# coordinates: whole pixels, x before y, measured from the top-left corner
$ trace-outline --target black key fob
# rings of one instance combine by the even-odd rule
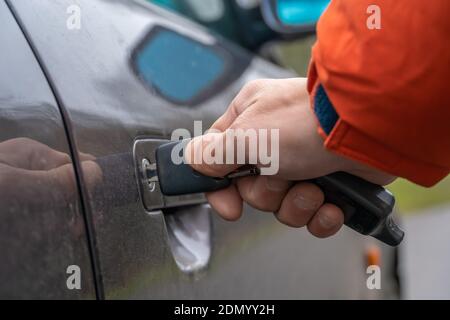
[[[215,178],[206,176],[199,173],[192,169],[190,165],[183,163],[179,164],[175,164],[172,158],[172,151],[179,143],[186,144],[186,140],[179,142],[172,142],[161,146],[156,149],[156,168],[161,191],[164,195],[171,196],[207,192],[219,190],[228,187],[231,183],[231,179],[225,178]],[[180,153],[175,156],[183,157],[183,152],[184,148],[180,148]]]
[[[403,239],[404,233],[395,223],[391,215],[395,204],[395,198],[389,191],[382,187],[355,176],[342,172],[335,173],[311,180],[321,188],[325,195],[325,202],[336,204],[344,213],[344,224],[362,234],[372,236],[385,243],[392,246],[397,246]]]
[[[327,202],[337,205],[344,213],[345,218],[344,222],[347,226],[364,235],[369,235],[389,245],[395,246],[401,243],[405,233],[396,225],[391,216],[395,202],[394,196],[387,190],[380,186],[343,172],[338,172],[311,180],[323,190]],[[232,181],[231,176],[240,177],[236,174],[223,178],[208,177],[193,170],[191,166],[183,162],[179,164],[174,163],[172,153],[175,147],[182,143],[186,144],[187,140],[179,142],[173,142],[160,146],[156,151],[156,168],[162,193],[169,196],[215,191],[228,187]],[[177,156],[182,157],[183,148],[176,148],[181,153]],[[247,172],[254,174],[251,170]]]

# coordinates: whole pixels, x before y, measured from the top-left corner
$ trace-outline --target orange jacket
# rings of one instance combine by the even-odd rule
[[[450,173],[450,0],[333,0],[319,22],[317,28],[317,41],[312,51],[312,60],[309,72],[309,90],[313,98],[319,85],[323,87],[339,118],[329,134],[320,129],[320,133],[325,137],[325,146],[332,151],[425,186],[433,185]],[[366,11],[372,3],[380,8],[381,29],[368,29],[367,21],[372,15]]]

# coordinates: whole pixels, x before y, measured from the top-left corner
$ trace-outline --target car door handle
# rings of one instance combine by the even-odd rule
[[[167,240],[174,259],[179,269],[185,273],[197,273],[207,267],[212,253],[212,226],[211,209],[203,193],[172,196],[163,195],[161,191],[159,183],[149,175],[155,168],[155,157],[156,149],[160,146],[168,143],[170,140],[158,138],[140,138],[135,141],[133,149],[133,154],[135,166],[135,173],[139,187],[139,191],[143,206],[149,214],[163,214],[165,225],[167,232]]]
[[[198,205],[193,205],[168,208],[163,210],[166,225],[169,244],[175,261],[181,271],[190,274],[198,272],[206,268],[210,260],[212,249],[212,230],[211,207],[207,204],[202,204]]]

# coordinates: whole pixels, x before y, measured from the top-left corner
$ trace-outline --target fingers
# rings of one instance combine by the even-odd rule
[[[332,204],[327,203],[322,206],[314,216],[307,226],[310,233],[320,238],[325,238],[333,235],[340,230],[344,222],[344,216],[342,210],[336,206]]]
[[[296,119],[293,115],[297,116],[298,108],[291,107],[286,109],[282,116],[274,116],[272,112],[273,106],[297,106],[292,100],[290,96],[279,95],[274,98],[272,94],[276,88],[275,83],[264,80],[259,80],[250,83],[243,88],[230,105],[226,112],[211,126],[216,132],[195,138],[189,142],[185,150],[185,160],[196,170],[208,176],[223,177],[244,164],[254,164],[262,167],[263,161],[253,156],[258,156],[257,148],[251,147],[249,141],[255,141],[258,147],[260,141],[255,129],[280,128],[284,122],[280,120],[274,123],[275,119]],[[276,216],[282,223],[294,227],[300,227],[307,226],[311,233],[319,237],[330,236],[339,230],[343,223],[345,217],[340,209],[330,204],[324,204],[324,194],[318,187],[310,183],[298,183],[293,186],[291,182],[270,176],[240,178],[235,184],[224,190],[211,193],[207,195],[209,201],[219,214],[227,220],[236,220],[241,216],[243,201],[262,211],[277,212]],[[319,176],[335,169],[325,161],[321,161],[325,164],[325,169],[321,169],[311,173],[309,162],[305,162],[306,171],[313,176]],[[296,167],[298,157],[291,156],[291,161],[286,161],[287,165]],[[296,132],[297,121],[287,122],[292,132]],[[300,177],[292,177],[287,169],[283,177],[288,178],[303,179]],[[320,156],[323,148],[321,139],[318,143]],[[297,147],[297,143],[291,143],[286,143],[289,148]],[[315,132],[315,124],[307,128]],[[236,138],[239,138],[240,145],[236,146]],[[307,132],[305,140],[310,143]],[[294,92],[298,86],[296,81]],[[299,170],[290,169],[294,173]],[[256,134],[255,140],[251,134]]]
[[[320,238],[328,237],[335,234],[342,226],[344,222],[344,216],[342,210],[331,204],[324,204],[324,195],[320,188],[313,184],[309,183],[298,183],[290,189],[283,201],[279,210],[275,215],[279,221],[289,226],[298,228],[307,226],[310,233]]]
[[[238,120],[242,113],[258,101],[258,93],[267,85],[268,80],[261,79],[248,82],[234,99],[226,111],[212,126],[209,133],[200,137],[196,137],[189,142],[185,150],[185,160],[196,170],[206,175],[218,177],[222,177],[234,170],[245,164],[256,164],[258,159],[253,159],[258,156],[256,152],[249,153],[251,134],[255,133],[254,139],[257,140],[258,138],[255,132],[245,132],[246,128],[242,128],[242,124]],[[236,134],[240,135],[240,142],[244,141],[244,152],[237,150],[236,141],[238,140]],[[237,133],[229,129],[242,129],[242,132]],[[253,157],[250,162],[249,157]]]
[[[242,213],[243,201],[249,204],[255,208],[263,211],[272,212],[277,211],[284,197],[290,186],[290,182],[272,177],[264,176],[240,178],[235,185],[232,185],[226,189],[206,194],[208,201],[214,209],[218,212],[220,216],[227,220],[233,221],[239,219]]]
[[[229,128],[241,113],[253,104],[255,103],[257,94],[263,87],[267,85],[268,80],[264,79],[259,79],[251,81],[245,85],[233,100],[224,114],[213,124],[211,128],[221,131],[225,131],[228,127]]]
[[[227,220],[232,221],[239,219],[242,213],[243,201],[235,185],[231,185],[231,186],[225,189],[214,192],[208,193],[206,195],[209,203],[217,212],[221,217]]]
[[[229,147],[227,147],[226,134],[222,133],[210,133],[203,136],[197,137],[191,140],[186,147],[185,152],[185,161],[191,165],[193,169],[206,175],[214,177],[223,177],[243,165],[244,163],[238,163],[235,159],[234,155],[227,155],[227,152],[232,152],[234,153],[234,147],[231,151]],[[227,156],[232,156],[231,160],[227,160]]]
[[[211,205],[219,214],[224,219],[232,221],[239,219],[242,214],[243,201],[255,208],[262,211],[274,212],[277,219],[282,223],[291,227],[299,228],[306,226],[311,234],[317,237],[322,238],[328,237],[334,235],[342,226],[344,222],[344,216],[342,210],[333,204],[324,203],[324,195],[320,188],[312,183],[302,182],[291,187],[291,182],[273,177],[267,176],[260,176],[256,177],[248,177],[239,179],[236,184],[226,189],[206,194]]]
[[[260,147],[265,143],[265,150],[270,149],[270,141],[260,142],[258,134],[255,130],[251,130],[239,129],[235,131],[232,129],[228,129],[224,132],[210,132],[204,135],[193,138],[187,145],[185,149],[184,158],[185,162],[191,165],[197,171],[209,176],[218,177],[222,177],[244,165],[255,165],[260,167],[264,167],[268,164],[266,159],[261,155]]]
[[[289,226],[299,228],[307,225],[313,216],[324,203],[324,195],[320,188],[311,183],[302,183],[298,183],[291,188],[284,199],[279,210],[275,215],[279,221]]]
[[[243,200],[255,208],[262,211],[271,212],[278,211],[285,196],[289,189],[290,185],[289,181],[276,178],[272,176],[259,176],[255,177],[250,177],[242,178],[237,181],[238,190]]]

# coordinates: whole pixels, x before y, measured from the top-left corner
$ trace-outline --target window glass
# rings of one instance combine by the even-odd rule
[[[164,7],[177,11],[181,9],[178,3],[172,0],[147,0],[149,1]]]
[[[316,23],[319,18],[328,5],[330,0],[279,0],[277,4],[278,15],[281,22],[286,25],[293,25],[312,24]]]
[[[260,4],[261,0],[236,0],[236,3],[242,8],[247,10],[257,8]]]
[[[161,95],[170,100],[180,103],[187,103],[195,99],[211,86],[225,73],[225,62],[222,56],[212,47],[206,46],[191,39],[170,30],[161,29],[148,38],[145,43],[138,51],[135,60],[135,66],[140,77],[147,83],[157,90]]]
[[[225,8],[223,0],[185,0],[195,14],[198,19],[205,22],[214,21],[218,20],[222,18],[225,12]]]

